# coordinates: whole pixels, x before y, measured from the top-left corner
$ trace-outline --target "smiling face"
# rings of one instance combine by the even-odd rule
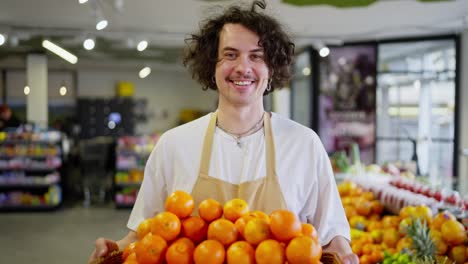
[[[259,40],[259,36],[245,27],[239,24],[225,24],[219,35],[218,59],[215,72],[216,83],[218,88],[220,105],[226,104],[230,104],[234,106],[252,106],[256,104],[263,105],[263,94],[268,85],[269,71],[268,67],[265,62],[263,49],[258,44]]]

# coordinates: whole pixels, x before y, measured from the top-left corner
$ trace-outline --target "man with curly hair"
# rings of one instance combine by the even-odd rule
[[[218,107],[216,111],[196,120],[170,130],[163,134],[149,158],[145,170],[145,176],[127,226],[131,230],[125,238],[116,242],[102,238],[96,240],[96,249],[90,259],[105,255],[110,249],[123,248],[137,239],[136,230],[140,222],[164,210],[165,197],[177,190],[184,190],[192,195],[197,205],[206,198],[214,198],[222,204],[234,198],[245,199],[252,210],[260,210],[269,213],[277,209],[287,209],[298,215],[301,221],[311,223],[318,231],[319,241],[324,247],[324,251],[336,252],[345,263],[358,263],[357,256],[352,253],[349,243],[349,228],[336,186],[329,159],[316,133],[310,129],[274,113],[264,112],[263,96],[286,84],[291,76],[289,70],[294,54],[294,45],[279,23],[275,19],[256,10],[258,8],[265,9],[264,1],[254,1],[249,10],[236,6],[228,7],[223,14],[206,20],[199,32],[187,39],[188,47],[184,61],[195,79],[206,89],[216,90],[219,95]]]

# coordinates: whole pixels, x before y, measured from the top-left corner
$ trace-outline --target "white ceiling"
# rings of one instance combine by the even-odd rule
[[[87,3],[80,5],[77,0],[0,0],[0,32],[7,33],[10,39],[26,39],[36,36],[67,36],[68,43],[81,42],[85,36],[90,34],[118,42],[113,44],[124,47],[134,40],[149,39],[150,45],[168,47],[182,47],[188,34],[197,29],[200,20],[217,10],[214,6],[230,4],[239,1],[179,0],[98,0],[91,0]],[[316,6],[298,7],[282,3],[278,0],[267,0],[268,12],[281,20],[293,36],[297,46],[315,44],[318,40],[330,44],[335,44],[343,41],[376,40],[400,37],[457,33],[468,28],[468,0],[459,0],[423,3],[415,0],[382,0],[367,7],[342,9],[329,6]],[[99,32],[95,31],[96,9],[92,6],[98,6],[100,10],[109,21],[109,26],[104,30]]]

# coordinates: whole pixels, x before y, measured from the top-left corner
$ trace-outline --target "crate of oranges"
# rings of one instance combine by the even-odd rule
[[[189,263],[199,264],[248,263],[267,264],[284,263],[322,263],[326,264],[341,263],[336,255],[328,253],[322,253],[322,248],[318,241],[317,232],[313,226],[307,223],[302,223],[294,213],[286,210],[277,210],[268,215],[261,211],[250,211],[247,203],[241,199],[234,199],[227,202],[223,205],[213,199],[208,199],[201,202],[197,208],[191,195],[183,191],[175,191],[166,199],[164,212],[160,212],[152,218],[144,220],[137,228],[138,241],[128,245],[123,252],[117,251],[113,252],[105,258],[99,259],[97,263],[151,264],[156,263],[178,264]]]

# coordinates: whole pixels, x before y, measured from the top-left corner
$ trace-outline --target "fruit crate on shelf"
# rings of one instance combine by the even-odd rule
[[[116,148],[116,173],[114,176],[114,201],[117,208],[132,208],[135,201],[141,183],[143,179],[145,165],[147,160],[159,137],[158,135],[153,135],[149,136],[125,136],[118,138]]]

